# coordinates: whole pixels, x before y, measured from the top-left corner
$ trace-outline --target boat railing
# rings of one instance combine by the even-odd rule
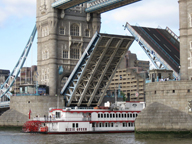
[[[75,110],[76,108],[76,110],[79,109],[77,110],[81,109],[85,109],[83,110],[90,109],[94,109],[94,107],[52,107],[50,108],[49,109],[49,110],[56,109],[70,110],[71,109]]]

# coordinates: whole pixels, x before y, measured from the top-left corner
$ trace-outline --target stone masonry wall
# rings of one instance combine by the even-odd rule
[[[3,113],[0,117],[0,126],[21,126],[27,121],[29,116],[28,115],[30,108],[31,110],[31,118],[35,117],[37,115],[41,117],[45,116],[43,115],[48,115],[48,111],[50,107],[55,107],[56,109],[57,105],[57,103],[60,108],[64,107],[64,101],[62,95],[61,97],[51,96],[13,96],[12,98],[11,96],[10,106],[10,110],[7,111]],[[59,104],[58,102],[59,100]]]
[[[188,101],[192,100],[192,81],[167,81],[163,82],[158,82],[146,84],[146,104],[147,106],[153,103],[154,102],[162,103],[163,104],[171,107],[177,109],[186,113],[188,113]]]
[[[192,82],[190,81],[167,81],[163,82],[159,82],[146,84],[146,107],[138,116],[135,122],[136,131],[191,131],[192,129],[192,116],[190,111],[189,110],[188,101],[192,101]]]

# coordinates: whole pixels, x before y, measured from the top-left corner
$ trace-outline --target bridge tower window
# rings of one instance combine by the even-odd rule
[[[79,36],[79,26],[76,24],[72,24],[70,28],[70,34],[73,36]]]
[[[66,58],[67,60],[68,56],[68,51],[64,50],[63,53],[63,58],[65,59]]]
[[[72,48],[70,52],[70,58],[75,59],[79,59],[79,49],[78,48],[76,49],[77,48]]]
[[[192,14],[189,14],[189,27],[192,27]]]
[[[60,27],[59,30],[59,34],[64,35],[64,27]]]
[[[86,29],[85,32],[85,36],[88,37],[90,36],[90,33],[88,29]]]

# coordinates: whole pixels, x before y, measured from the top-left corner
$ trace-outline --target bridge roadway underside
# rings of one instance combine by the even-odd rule
[[[127,51],[135,38],[128,36],[113,35],[105,34],[95,34],[75,68],[69,78],[61,92],[66,100],[68,106],[95,106],[101,104],[106,93],[106,91],[113,77],[120,62],[124,55]]]

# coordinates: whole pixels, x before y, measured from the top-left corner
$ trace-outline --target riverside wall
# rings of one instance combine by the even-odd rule
[[[10,102],[10,109],[3,113],[0,117],[0,126],[22,126],[28,119],[29,121],[29,110],[31,110],[31,118],[38,116],[43,117],[45,114],[46,116],[48,115],[48,111],[50,107],[63,107],[64,105],[64,101],[62,96],[39,96],[12,96]]]
[[[187,131],[191,131],[192,129],[192,117],[190,109],[189,102],[192,101],[192,81],[166,81],[164,82],[157,82],[146,84],[146,94],[145,92],[146,100],[146,108],[140,113],[136,119],[135,124],[136,131]]]

